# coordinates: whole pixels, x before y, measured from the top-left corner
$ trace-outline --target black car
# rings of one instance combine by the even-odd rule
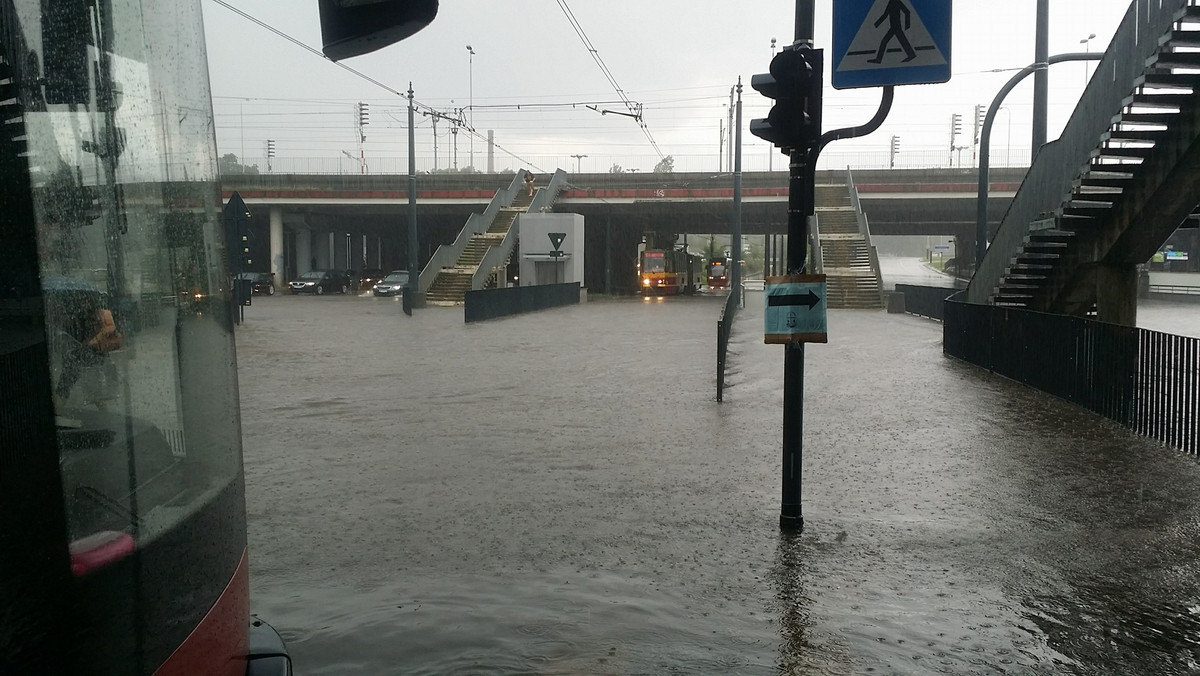
[[[248,280],[251,284],[252,293],[256,295],[274,295],[276,291],[274,281],[273,274],[265,272],[243,272],[238,274],[238,279],[244,280]]]
[[[315,270],[301,274],[297,279],[290,282],[289,286],[293,294],[308,293],[319,295],[332,292],[344,294],[350,292],[350,280],[345,274],[338,271],[320,270]]]
[[[408,282],[408,271],[398,270],[389,273],[373,286],[372,293],[376,296],[395,296],[401,294],[403,288]]]

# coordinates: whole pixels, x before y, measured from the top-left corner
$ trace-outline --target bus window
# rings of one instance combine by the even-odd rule
[[[95,656],[89,669],[104,673],[150,673],[170,657],[237,577],[246,549],[236,377],[211,106],[199,3],[164,3],[151,0],[0,0],[0,158],[3,162],[0,213],[33,213],[0,221],[37,242],[26,252],[28,288],[41,290],[41,301],[19,307],[42,323],[45,349],[30,372],[52,401],[59,476],[47,488],[61,494],[70,568],[80,591],[74,616],[91,631],[79,652]],[[246,632],[229,633],[229,655],[245,655]],[[245,622],[245,605],[229,614]]]

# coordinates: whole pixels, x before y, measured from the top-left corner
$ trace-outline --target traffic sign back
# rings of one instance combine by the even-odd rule
[[[951,46],[951,0],[836,0],[833,5],[833,49],[832,84],[837,89],[944,82],[950,80]]]

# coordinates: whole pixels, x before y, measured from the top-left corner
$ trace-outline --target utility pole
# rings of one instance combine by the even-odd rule
[[[408,92],[408,132],[409,154],[408,196],[409,212],[408,245],[408,278],[404,293],[402,306],[405,314],[412,316],[412,309],[418,289],[418,277],[419,273],[418,252],[416,185],[415,132],[414,109],[414,92],[411,81]]]
[[[1037,0],[1035,39],[1035,63],[1039,66],[1034,75],[1033,128],[1031,163],[1039,150],[1047,141],[1048,109],[1048,83],[1049,49],[1048,44],[1049,0]]]

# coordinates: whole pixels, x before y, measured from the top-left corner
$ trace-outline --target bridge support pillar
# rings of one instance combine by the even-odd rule
[[[1128,326],[1136,326],[1138,286],[1139,279],[1136,264],[1101,264],[1097,266],[1095,275],[1096,291],[1097,319],[1104,322]]]
[[[307,228],[297,228],[295,237],[296,259],[296,276],[312,270],[315,266],[313,262],[314,258],[311,243],[311,231]]]
[[[282,207],[272,206],[269,212],[269,271],[272,275],[277,289],[288,280],[284,279],[285,270],[284,237],[284,229]]]

